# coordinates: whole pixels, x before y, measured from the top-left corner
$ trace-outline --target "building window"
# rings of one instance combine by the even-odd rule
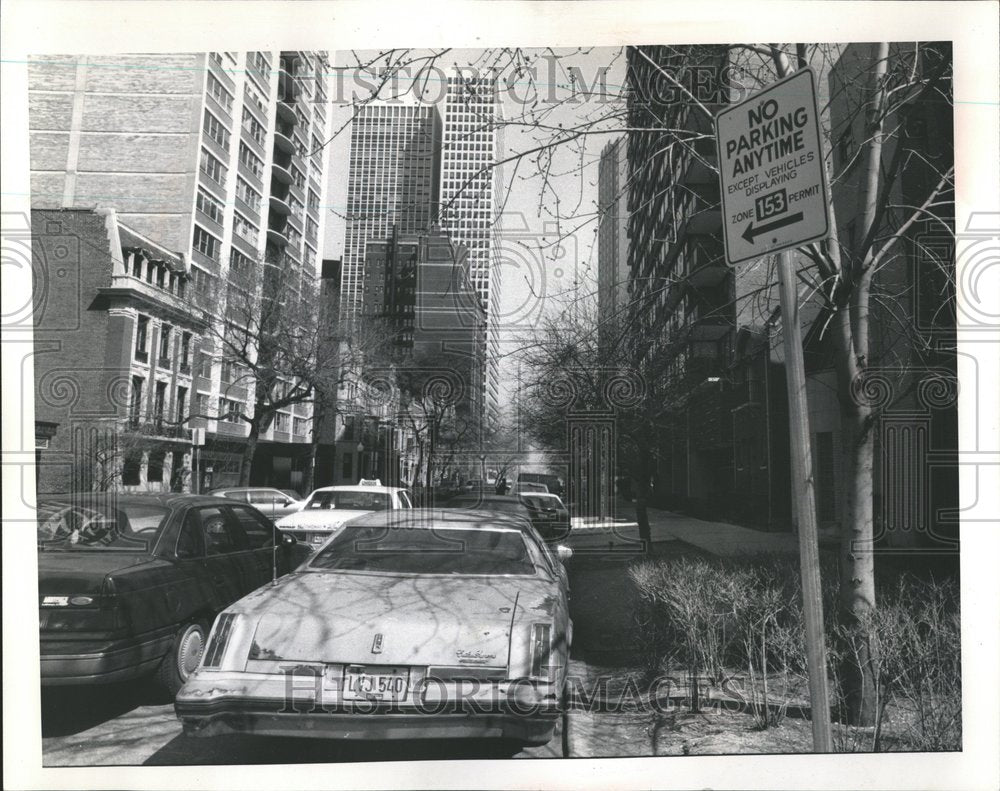
[[[248,108],[244,107],[243,112],[242,126],[250,135],[253,140],[263,147],[266,143],[267,134],[265,128],[256,118]]]
[[[346,453],[343,457],[343,462],[342,477],[349,480],[353,478],[353,453]]]
[[[274,420],[274,431],[287,432],[288,430],[288,415],[281,413],[276,413]]]
[[[258,229],[246,218],[238,213],[234,213],[234,232],[255,246],[258,240]]]
[[[206,109],[204,115],[204,123],[203,127],[205,134],[226,151],[229,150],[230,133],[223,124],[210,112]]]
[[[129,408],[128,421],[130,426],[134,427],[138,424],[142,411],[143,378],[140,376],[133,376],[131,382],[131,387]]]
[[[220,224],[223,222],[223,212],[224,210],[222,202],[211,195],[203,189],[199,188],[197,195],[196,202],[197,209],[211,219]]]
[[[227,171],[224,165],[212,154],[206,149],[202,149],[201,162],[200,166],[203,173],[213,181],[220,185],[225,185]]]
[[[247,145],[241,142],[239,152],[240,161],[256,176],[262,179],[264,170],[264,163]]]
[[[150,452],[148,461],[146,478],[148,483],[162,483],[166,452],[162,450],[155,450]]]
[[[159,349],[158,364],[160,367],[169,368],[170,364],[170,347],[172,328],[168,325],[164,324],[161,328]]]
[[[232,112],[233,96],[213,74],[208,74],[208,93],[228,112]]]
[[[140,278],[142,277],[142,272],[143,256],[138,253],[131,253],[132,260],[131,273],[133,277]]]
[[[143,363],[148,362],[148,354],[147,347],[149,324],[149,318],[143,315],[139,315],[137,321],[135,348],[135,352],[134,356],[136,360]]]
[[[192,333],[183,331],[181,339],[181,347],[180,368],[182,373],[190,373],[190,361]]]
[[[195,249],[207,257],[215,261],[219,261],[220,247],[221,243],[218,239],[200,227],[196,225],[194,231],[194,245]]]
[[[139,485],[142,459],[142,452],[137,450],[132,450],[127,452],[124,458],[122,468],[122,484],[126,486],[134,486]]]
[[[238,177],[236,191],[237,196],[249,206],[256,211],[260,210],[262,198],[260,194],[254,189],[244,180]]]
[[[223,397],[219,397],[219,420],[223,422],[232,423],[239,423],[241,411],[239,403],[234,400]]]
[[[187,420],[187,414],[186,416],[188,389],[185,387],[178,387],[176,399],[176,423],[181,424]]]
[[[154,395],[153,419],[156,430],[161,430],[165,416],[167,383],[163,382],[157,382]]]

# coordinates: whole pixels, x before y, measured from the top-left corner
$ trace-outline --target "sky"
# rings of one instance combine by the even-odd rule
[[[600,124],[601,132],[588,135],[578,143],[554,148],[546,176],[532,157],[503,165],[506,199],[499,237],[502,251],[500,315],[502,319],[502,380],[511,381],[511,358],[518,341],[543,312],[562,304],[578,283],[584,293],[595,289],[597,272],[596,217],[598,163],[602,147],[624,133],[617,119]],[[517,75],[512,65],[501,72],[510,78],[502,91],[505,157],[532,150],[562,130],[577,128],[589,118],[610,115],[621,107],[619,96],[624,80],[624,53],[618,48],[590,48],[584,49],[522,50],[524,64],[535,67],[534,75]],[[330,54],[335,74],[329,90],[334,102],[331,131],[347,125],[331,142],[324,257],[339,258],[344,251],[346,199],[350,148],[351,97],[370,95],[371,77],[359,73],[356,63],[368,63],[380,53],[373,51],[340,51]],[[443,101],[442,77],[457,68],[482,63],[484,50],[449,50],[434,62],[440,70],[424,69],[424,79],[402,78],[379,93],[406,103]],[[546,129],[526,128],[520,122],[528,110]],[[407,57],[422,57],[426,50],[413,50]],[[406,73],[414,75],[421,72],[419,62]]]

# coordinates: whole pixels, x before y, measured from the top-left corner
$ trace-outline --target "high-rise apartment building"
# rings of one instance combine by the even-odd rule
[[[350,162],[348,179],[346,232],[341,283],[341,318],[351,320],[364,309],[364,272],[367,243],[372,240],[386,240],[396,227],[403,234],[425,233],[430,230],[437,214],[440,164],[441,120],[435,107],[428,105],[372,104],[360,107],[352,125]]]
[[[599,162],[598,185],[598,339],[602,354],[606,356],[621,351],[618,347],[622,330],[626,325],[628,306],[628,195],[626,139],[620,138],[607,144],[603,150]]]
[[[501,111],[496,80],[489,77],[467,77],[449,76],[444,111],[444,133],[441,175],[441,229],[455,244],[464,246],[468,252],[470,278],[487,313],[484,343],[487,353],[481,386],[487,427],[496,426],[499,405],[499,342],[500,246],[497,231],[497,221],[502,203],[502,174],[497,162],[502,158]]]
[[[176,254],[182,268],[175,276],[189,295],[213,293],[236,272],[260,282],[264,260],[294,275],[282,281],[292,284],[315,279],[319,273],[329,116],[326,82],[326,53],[257,51],[117,56],[37,57],[29,65],[29,111],[32,206],[38,209],[113,209],[121,222],[153,246]],[[238,382],[231,366],[205,345],[192,360],[189,381],[180,386],[150,358],[139,373],[147,392],[166,386],[168,400],[182,386],[193,413],[214,416],[188,420],[189,427],[205,427],[210,437],[202,472],[212,469],[212,484],[229,483],[247,425],[238,419],[226,419],[228,406],[253,409],[253,393]],[[142,274],[118,266],[112,273],[116,288],[136,292],[120,308],[135,347],[141,332],[160,339],[172,324],[169,316],[153,306],[144,313]],[[262,437],[272,453],[288,460],[275,463],[295,481],[294,445],[309,446],[312,407],[300,403],[283,412]]]

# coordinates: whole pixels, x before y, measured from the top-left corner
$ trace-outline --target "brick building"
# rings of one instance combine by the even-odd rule
[[[318,277],[326,183],[328,114],[325,52],[233,52],[33,58],[29,64],[29,113],[32,207],[43,209],[113,207],[121,221],[152,244],[179,255],[189,293],[221,293],[234,274],[259,284],[265,260],[282,270],[289,288]],[[205,339],[192,364],[193,380],[187,397],[193,413],[204,415],[208,436],[199,477],[204,488],[236,482],[240,455],[248,430],[245,421],[226,418],[236,410],[252,415],[253,394],[229,360]],[[311,431],[311,404],[296,404],[283,411],[265,432],[252,474],[255,481],[294,487],[301,482]]]
[[[34,337],[35,426],[39,492],[119,488],[129,491],[185,491],[190,489],[191,433],[186,423],[194,388],[193,364],[204,327],[193,307],[191,281],[183,256],[165,249],[121,222],[114,210],[32,210],[32,253],[47,275],[36,303]]]

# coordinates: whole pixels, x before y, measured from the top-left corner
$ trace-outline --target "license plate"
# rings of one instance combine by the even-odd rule
[[[344,670],[342,696],[346,700],[374,700],[401,701],[406,699],[409,685],[409,668],[388,666],[347,666]]]

